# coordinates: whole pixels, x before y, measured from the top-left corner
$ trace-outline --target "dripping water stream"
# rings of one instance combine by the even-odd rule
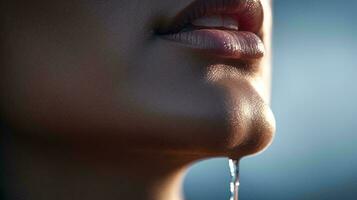
[[[238,200],[239,183],[239,160],[237,160],[229,159],[229,165],[231,177],[230,188],[230,199],[228,200]]]

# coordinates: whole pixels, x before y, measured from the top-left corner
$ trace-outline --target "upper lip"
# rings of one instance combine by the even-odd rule
[[[262,25],[263,19],[263,9],[260,0],[196,0],[190,4],[184,9],[175,16],[169,25],[162,27],[157,31],[162,34],[167,34],[176,33],[182,30],[187,26],[191,24],[191,22],[202,17],[214,15],[228,15],[237,20],[239,25],[240,31],[246,31],[258,34]]]

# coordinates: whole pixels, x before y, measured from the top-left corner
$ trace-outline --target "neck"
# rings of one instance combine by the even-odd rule
[[[154,153],[148,153],[144,155],[137,152],[105,152],[97,153],[68,148],[47,148],[41,145],[27,145],[31,142],[20,142],[12,140],[12,141],[5,141],[4,149],[5,161],[5,181],[7,185],[5,197],[8,199],[17,199],[19,195],[24,199],[28,200],[49,199],[56,199],[61,200],[67,199],[106,200],[130,199],[153,200],[181,200],[181,183],[189,161],[184,161],[175,158],[171,155],[158,155]]]

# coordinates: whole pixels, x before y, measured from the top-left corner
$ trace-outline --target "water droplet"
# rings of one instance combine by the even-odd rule
[[[231,195],[229,200],[238,200],[238,196],[239,184],[239,160],[237,160],[229,159],[229,165],[231,177],[230,187],[230,191]]]

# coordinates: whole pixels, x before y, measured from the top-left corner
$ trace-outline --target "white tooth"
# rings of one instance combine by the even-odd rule
[[[224,24],[223,23],[222,17],[218,16],[207,16],[209,17],[204,17],[197,19],[192,22],[192,24],[196,26],[213,27],[223,27]]]
[[[237,21],[230,17],[223,17],[223,22],[224,26],[223,24],[224,27],[229,29],[238,30],[238,23]]]
[[[238,22],[232,18],[227,16],[220,16],[216,15],[214,16],[209,16],[200,18],[193,21],[192,24],[196,26],[209,27],[221,27],[228,28],[226,29],[238,30]]]

